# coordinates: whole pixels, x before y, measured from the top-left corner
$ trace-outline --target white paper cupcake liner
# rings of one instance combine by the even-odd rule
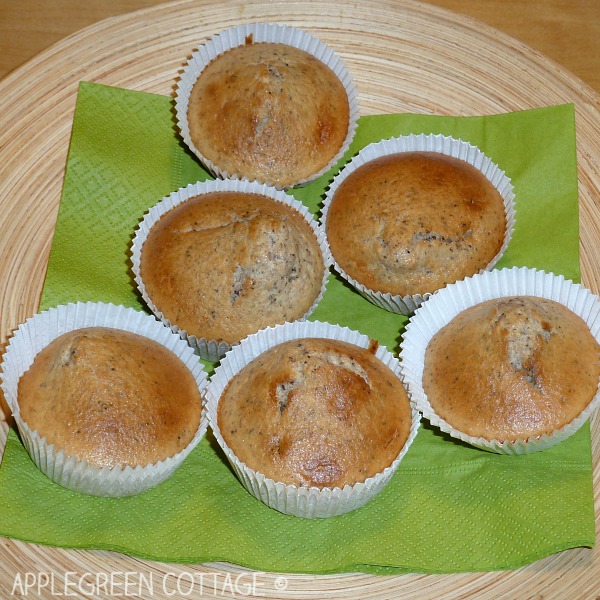
[[[9,431],[8,423],[4,420],[0,420],[0,465],[1,465],[4,452]],[[1,415],[0,418],[1,419]]]
[[[347,92],[349,104],[349,123],[347,135],[340,149],[327,165],[309,177],[298,181],[289,187],[304,185],[318,178],[338,162],[348,149],[356,131],[359,114],[358,94],[354,83],[345,64],[337,54],[323,42],[306,32],[291,26],[266,23],[251,23],[226,29],[209,39],[194,52],[184,68],[177,85],[175,103],[177,124],[184,142],[206,168],[216,177],[234,179],[243,178],[240,174],[227,172],[203,155],[195,146],[190,136],[187,118],[189,98],[193,85],[206,66],[214,59],[228,50],[246,44],[247,37],[251,35],[254,43],[262,42],[279,43],[298,48],[311,54],[330,68],[341,82]]]
[[[504,442],[470,436],[456,429],[437,415],[430,404],[422,384],[426,348],[434,335],[461,312],[470,307],[490,299],[514,296],[533,296],[553,300],[564,305],[584,320],[596,340],[600,343],[600,300],[582,285],[567,280],[562,276],[534,269],[515,267],[482,273],[450,285],[438,292],[419,308],[409,322],[404,333],[400,351],[402,373],[410,394],[425,418],[448,434],[478,448],[502,454],[524,454],[542,450],[561,442],[573,434],[584,424],[600,403],[600,389],[586,409],[570,423],[550,435]]]
[[[170,210],[193,197],[214,192],[229,191],[261,195],[283,203],[296,210],[311,226],[320,247],[324,265],[321,289],[313,304],[300,320],[304,320],[313,312],[325,293],[329,270],[333,262],[324,231],[305,205],[288,194],[271,186],[245,180],[221,180],[217,179],[188,185],[165,197],[145,214],[144,218],[136,230],[131,249],[133,274],[138,290],[151,311],[167,326],[193,347],[201,358],[214,362],[219,361],[232,346],[223,340],[209,339],[192,335],[167,318],[154,304],[145,287],[140,272],[140,264],[143,245],[152,227]]]
[[[515,211],[513,186],[506,174],[482,152],[478,148],[463,140],[437,134],[413,134],[384,140],[367,145],[338,173],[327,190],[321,214],[320,221],[325,231],[329,208],[336,191],[345,179],[354,171],[368,162],[383,156],[400,153],[418,151],[436,152],[466,161],[483,173],[501,195],[504,201],[506,220],[506,229],[504,241],[498,253],[482,271],[492,269],[504,253],[510,241],[515,226]],[[428,293],[403,296],[372,290],[348,275],[333,257],[335,270],[354,287],[361,295],[374,304],[388,311],[409,316],[436,290],[432,290]]]
[[[75,491],[96,496],[117,497],[134,495],[153,487],[164,481],[176,470],[204,436],[208,425],[206,410],[203,405],[200,425],[193,439],[186,448],[170,458],[151,465],[120,468],[96,467],[67,454],[46,441],[38,432],[31,429],[21,418],[18,399],[18,385],[21,375],[28,370],[37,354],[52,341],[64,333],[85,327],[102,326],[124,330],[139,334],[162,344],[180,359],[193,375],[203,398],[208,381],[202,365],[193,351],[188,345],[153,317],[136,310],[110,304],[88,302],[62,305],[34,315],[18,328],[8,345],[1,367],[1,387],[15,420],[24,445],[38,468],[52,480],[62,486]]]
[[[420,422],[420,415],[411,400],[412,422],[408,439],[398,456],[386,469],[362,482],[338,488],[301,487],[277,482],[254,470],[238,459],[225,442],[218,427],[217,416],[218,404],[223,391],[229,382],[245,365],[270,348],[289,340],[312,337],[340,340],[367,349],[371,342],[368,336],[341,326],[320,322],[305,321],[285,324],[262,330],[246,338],[226,355],[212,377],[206,393],[209,421],[215,437],[244,487],[256,498],[279,512],[305,518],[325,518],[340,515],[361,507],[378,494],[390,481],[417,434]],[[385,347],[379,346],[375,355],[401,379],[399,362]]]

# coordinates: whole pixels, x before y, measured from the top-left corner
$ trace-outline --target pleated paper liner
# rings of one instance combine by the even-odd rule
[[[323,168],[307,177],[301,179],[286,187],[292,187],[306,184],[322,175],[338,162],[348,149],[356,131],[359,114],[358,94],[353,80],[344,62],[333,50],[313,35],[292,26],[267,23],[252,23],[228,28],[207,40],[194,52],[184,68],[176,89],[176,110],[177,124],[184,142],[205,167],[216,177],[235,179],[247,177],[244,173],[228,172],[202,154],[191,139],[187,118],[189,98],[193,85],[206,66],[218,56],[231,49],[246,44],[248,39],[252,37],[253,43],[265,42],[285,44],[303,50],[312,55],[329,67],[342,83],[347,93],[349,105],[349,119],[347,135],[340,149]],[[275,186],[275,182],[265,182]]]
[[[368,348],[371,342],[369,337],[348,328],[321,322],[304,321],[284,324],[262,330],[246,338],[226,355],[212,377],[207,392],[207,405],[211,429],[240,481],[253,496],[279,512],[305,518],[325,518],[343,514],[361,507],[374,497],[387,485],[416,436],[419,426],[420,416],[412,402],[412,422],[408,439],[396,459],[386,469],[362,482],[340,488],[301,487],[277,482],[254,470],[238,459],[225,442],[218,426],[217,415],[219,400],[229,381],[245,366],[268,349],[289,340],[312,337],[344,341],[362,348]],[[379,346],[375,356],[400,378],[400,366],[397,359],[383,346]]]
[[[258,194],[274,201],[283,203],[295,210],[307,221],[313,231],[319,245],[324,265],[321,288],[311,307],[300,319],[306,319],[315,309],[325,293],[328,275],[332,260],[325,234],[306,206],[286,193],[271,186],[245,180],[222,180],[218,179],[191,184],[172,193],[164,198],[149,210],[136,230],[131,248],[132,258],[132,268],[138,289],[147,305],[160,320],[187,341],[197,352],[201,358],[214,362],[220,360],[233,345],[223,340],[211,339],[194,335],[182,329],[159,310],[148,293],[140,272],[140,264],[143,245],[153,226],[170,210],[192,198],[214,192],[227,191],[251,194]],[[263,327],[275,324],[264,322]]]
[[[504,171],[475,146],[463,140],[441,135],[410,134],[372,143],[363,148],[336,176],[327,190],[321,214],[320,221],[326,231],[328,209],[338,188],[349,175],[362,166],[380,157],[400,153],[422,151],[439,153],[463,160],[478,169],[493,185],[498,190],[504,201],[506,224],[504,240],[499,252],[486,266],[485,270],[492,269],[504,253],[511,239],[516,219],[513,187],[511,181]],[[404,296],[373,290],[364,285],[348,274],[334,259],[334,266],[337,272],[357,290],[362,296],[379,307],[392,312],[409,316],[436,290]]]
[[[572,421],[552,433],[533,438],[508,441],[492,440],[471,436],[453,427],[436,414],[427,397],[422,384],[426,348],[433,336],[461,312],[470,307],[490,299],[514,296],[530,296],[550,299],[562,304],[584,320],[596,340],[600,343],[600,300],[583,286],[567,280],[562,276],[530,268],[515,267],[481,273],[450,285],[436,293],[421,306],[410,320],[404,333],[400,351],[402,370],[410,395],[425,418],[442,431],[475,447],[502,454],[524,454],[543,450],[559,443],[575,433],[588,419],[600,404],[600,389],[586,408]],[[475,364],[473,376],[477,376]]]
[[[2,363],[1,385],[24,444],[34,462],[43,473],[56,483],[71,490],[92,495],[111,497],[129,496],[140,493],[163,482],[176,470],[204,436],[208,423],[205,407],[203,405],[201,421],[194,438],[182,451],[171,457],[151,465],[119,468],[100,468],[68,455],[62,450],[49,443],[39,432],[31,429],[20,416],[18,393],[18,385],[21,375],[30,367],[38,353],[56,338],[67,332],[85,327],[109,327],[132,332],[158,342],[178,357],[192,374],[203,398],[208,381],[206,374],[192,349],[182,340],[153,317],[136,310],[110,304],[88,302],[63,305],[36,314],[20,326],[10,341]]]

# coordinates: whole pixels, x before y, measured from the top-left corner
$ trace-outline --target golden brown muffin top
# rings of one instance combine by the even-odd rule
[[[202,400],[194,377],[181,360],[159,343],[137,334],[105,327],[80,328],[60,336],[39,352],[30,368],[21,377],[18,388],[18,402],[22,419],[57,449],[97,467],[148,465],[175,455],[189,444],[197,432],[201,419]]]
[[[282,187],[294,185],[320,171],[334,158],[344,143],[349,128],[349,102],[344,86],[331,69],[309,53],[289,45],[273,43],[254,43],[233,48],[216,57],[201,73],[191,91],[187,114],[191,140],[200,153],[230,175],[236,175]]]
[[[504,202],[501,195],[479,170],[464,161],[441,154],[428,152],[408,152],[389,155],[371,161],[358,168],[343,181],[335,192],[327,216],[326,231],[332,254],[342,269],[351,277],[371,290],[403,296],[432,292],[447,284],[474,274],[485,268],[499,252],[504,241],[506,226]]]
[[[325,269],[323,258],[315,233],[306,220],[292,207],[261,195],[238,192],[212,192],[194,198],[179,205],[164,215],[152,229],[142,247],[140,271],[145,288],[154,305],[174,324],[197,337],[234,343],[263,327],[301,318],[310,309],[320,293]]]
[[[394,373],[368,350],[340,341],[316,338],[307,338],[283,343],[266,351],[243,368],[230,382],[222,394],[218,407],[218,425],[225,442],[237,457],[249,467],[276,481],[307,487],[341,487],[361,482],[385,469],[394,461],[408,438],[412,419],[411,408],[402,383]]]
[[[432,338],[426,350],[423,386],[433,410],[454,428],[469,435],[489,440],[512,441],[549,434],[570,422],[584,410],[596,394],[600,375],[599,346],[584,321],[562,304],[538,297],[515,296],[486,301],[461,312]]]

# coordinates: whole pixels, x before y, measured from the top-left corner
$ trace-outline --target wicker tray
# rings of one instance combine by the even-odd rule
[[[335,48],[345,58],[358,86],[363,114],[406,112],[451,115],[483,115],[570,102],[575,104],[579,169],[581,264],[584,284],[598,294],[600,287],[600,97],[572,74],[516,40],[478,22],[429,5],[397,0],[262,2],[245,3],[239,0],[181,0],[109,19],[65,39],[0,81],[0,257],[0,342],[4,343],[11,330],[37,310],[59,203],[78,83],[84,80],[170,96],[176,76],[185,58],[198,42],[228,26],[249,21],[284,22],[307,29]],[[258,592],[266,598],[475,598],[479,600],[509,598],[592,598],[600,586],[600,549],[572,549],[516,571],[481,574],[372,576],[358,574],[318,576],[256,574]],[[244,569],[223,563],[179,566],[147,562],[104,551],[69,551],[3,539],[0,565],[0,596],[10,595],[17,573],[74,571],[81,573],[135,572],[160,576],[167,573],[206,576],[193,597],[222,598],[234,595],[222,587],[228,575],[234,579]],[[600,417],[592,421],[596,525],[600,531]],[[156,586],[151,598],[177,598]],[[4,444],[6,426],[0,421],[0,450]],[[59,590],[48,589],[35,597],[54,597]],[[106,595],[83,594],[76,597],[102,598]],[[222,578],[215,587],[215,576],[220,574]]]

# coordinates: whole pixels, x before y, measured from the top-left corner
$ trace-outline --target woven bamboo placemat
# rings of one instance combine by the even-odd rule
[[[575,105],[579,170],[581,263],[583,283],[597,293],[600,289],[600,97],[576,77],[525,45],[478,22],[429,5],[395,0],[260,2],[180,0],[107,20],[65,39],[0,81],[0,215],[0,340],[3,344],[14,328],[37,310],[60,197],[78,84],[82,80],[167,95],[172,94],[175,79],[185,59],[202,40],[230,25],[259,20],[286,23],[309,30],[332,46],[345,59],[358,86],[363,114],[399,112],[451,115],[484,115],[571,102]],[[515,598],[591,598],[600,582],[600,550],[573,549],[516,571],[478,574],[371,576],[357,574],[322,576],[287,575],[284,586],[276,574],[256,574],[259,594],[269,598]],[[150,563],[113,553],[73,551],[42,547],[3,538],[0,565],[0,591],[10,594],[17,572],[87,573],[134,572],[155,575],[157,583],[165,574],[203,577],[202,598],[232,597],[236,588],[227,589],[226,581],[244,572],[241,568],[221,563],[189,566]],[[600,417],[592,421],[596,520],[600,525]],[[173,598],[169,591],[155,586],[151,598]],[[59,590],[48,589],[36,597],[54,597]],[[4,446],[5,428],[0,426],[0,448]],[[101,598],[106,595],[91,593],[80,597]]]

